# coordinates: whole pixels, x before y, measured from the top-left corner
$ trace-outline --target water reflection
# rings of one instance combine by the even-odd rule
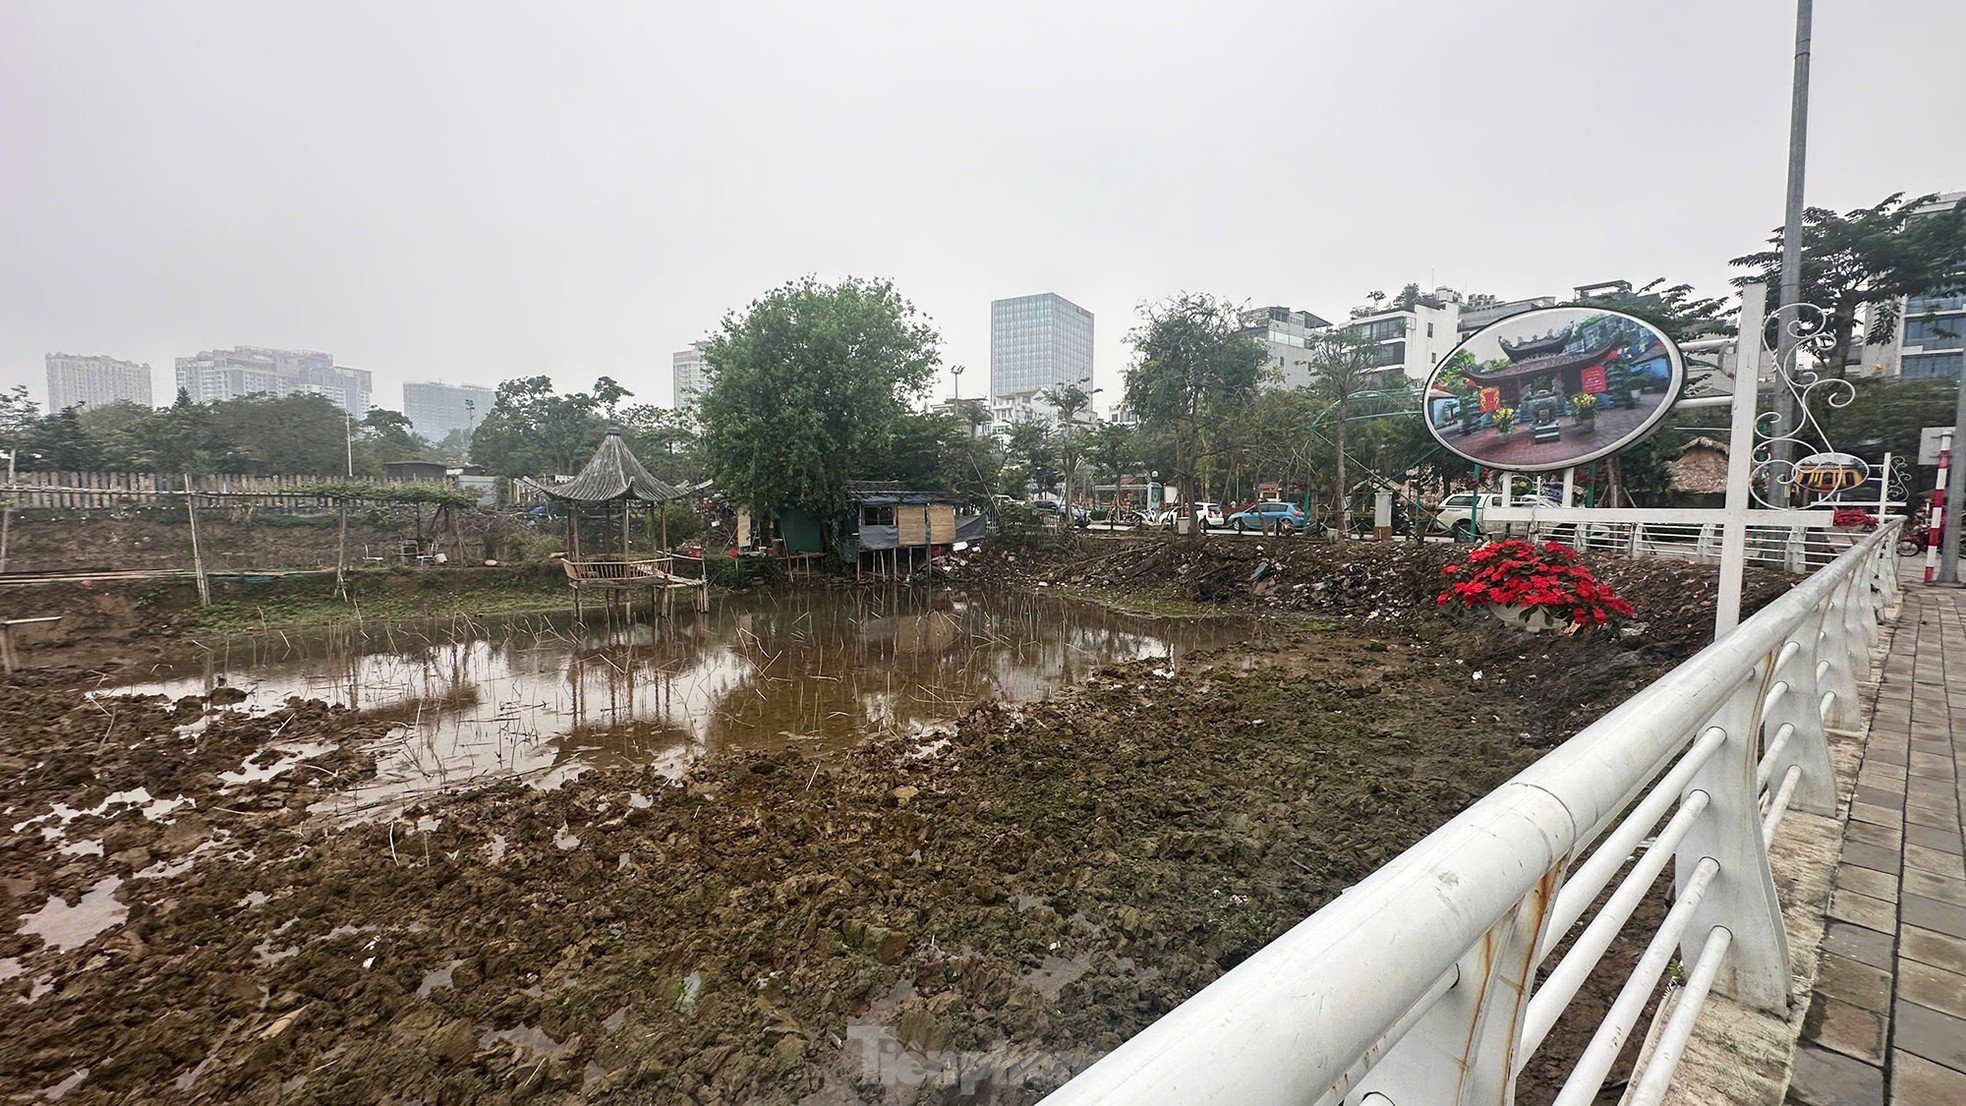
[[[720,600],[709,614],[679,616],[672,622],[574,625],[562,616],[339,627],[317,636],[259,635],[226,643],[200,669],[118,690],[175,695],[202,694],[222,681],[248,694],[244,707],[264,709],[295,695],[363,709],[404,723],[384,749],[377,783],[348,798],[356,805],[495,775],[518,774],[548,787],[595,763],[650,763],[673,775],[702,752],[724,748],[837,747],[879,732],[950,719],[986,698],[1025,702],[1107,663],[1166,656],[1244,636],[1241,624],[1151,619],[1029,596],[824,589]]]

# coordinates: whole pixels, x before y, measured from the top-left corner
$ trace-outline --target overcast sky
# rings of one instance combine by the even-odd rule
[[[174,356],[242,344],[318,349],[376,373],[375,402],[397,408],[402,380],[496,381],[544,372],[573,389],[610,374],[648,400],[668,402],[670,355],[762,292],[800,274],[886,276],[933,319],[971,397],[988,381],[988,301],[1052,290],[1095,312],[1097,378],[1114,399],[1139,303],[1186,288],[1340,317],[1367,292],[1415,281],[1520,298],[1605,279],[1665,276],[1721,291],[1728,257],[1753,249],[1781,215],[1794,9],[1786,0],[1630,3],[1513,2],[987,3],[320,3],[9,0],[0,7],[0,385],[24,383],[43,398],[45,352],[105,353],[153,364],[158,402],[168,402]],[[1817,5],[1808,201],[1846,209],[1887,195],[1966,188],[1966,5],[1953,0],[1828,0]]]

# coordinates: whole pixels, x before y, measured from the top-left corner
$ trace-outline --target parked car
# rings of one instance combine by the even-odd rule
[[[1177,525],[1177,520],[1190,510],[1202,530],[1223,527],[1226,523],[1220,503],[1213,501],[1198,501],[1192,504],[1178,504],[1159,510],[1155,516],[1154,527],[1162,529],[1174,529]]]
[[[1227,521],[1230,528],[1238,532],[1253,530],[1274,530],[1280,525],[1286,525],[1295,530],[1303,530],[1305,518],[1302,509],[1295,504],[1277,500],[1259,502],[1229,517]]]
[[[1499,535],[1507,532],[1506,524],[1490,522],[1485,516],[1490,509],[1501,506],[1503,497],[1497,493],[1458,493],[1443,500],[1437,508],[1432,527],[1436,531],[1445,531],[1457,540],[1470,540],[1476,535],[1478,525],[1481,536]],[[1557,501],[1543,496],[1528,495],[1513,497],[1510,505],[1516,507],[1538,507],[1557,508],[1562,505]],[[1558,537],[1575,531],[1569,524],[1560,524],[1552,528],[1552,536]]]
[[[1062,518],[1069,517],[1071,523],[1074,527],[1082,529],[1087,528],[1092,520],[1089,508],[1075,505],[1068,508],[1063,504],[1050,500],[1032,500],[1030,506],[1041,513]]]

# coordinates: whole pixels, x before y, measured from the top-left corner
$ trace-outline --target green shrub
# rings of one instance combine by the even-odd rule
[[[681,504],[669,504],[654,514],[654,527],[650,535],[651,541],[658,541],[663,534],[666,520],[667,536],[671,548],[679,547],[695,538],[702,530],[701,516],[695,509]]]

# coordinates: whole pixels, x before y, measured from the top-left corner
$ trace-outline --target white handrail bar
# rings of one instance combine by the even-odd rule
[[[1689,974],[1687,983],[1669,1017],[1633,1094],[1632,1106],[1656,1106],[1663,1101],[1672,1076],[1676,1072],[1698,1016],[1708,997],[1718,972],[1730,949],[1732,934],[1726,927],[1715,927],[1700,957]]]
[[[1589,844],[1653,786],[1653,777],[1697,735],[1720,729],[1727,751],[1672,782],[1714,795],[1676,852],[1681,896],[1638,974],[1674,952],[1699,961],[1720,916],[1733,942],[1719,989],[1753,1003],[1770,991],[1770,965],[1786,956],[1754,795],[1761,711],[1778,669],[1806,649],[1803,678],[1828,676],[1827,687],[1853,687],[1866,669],[1878,619],[1896,591],[1893,519],[1697,654],[1616,708],[1129,1040],[1045,1100],[1052,1106],[1159,1104],[1208,1106],[1317,1101],[1336,1087],[1350,1087],[1346,1103],[1380,1095],[1398,1102],[1509,1101],[1525,1006],[1567,870]],[[1357,1084],[1354,1069],[1397,1025],[1405,1034]],[[1416,1021],[1410,1017],[1443,977],[1458,970],[1457,981]],[[1821,743],[1823,729],[1798,727],[1785,756],[1799,759],[1805,739]],[[1797,760],[1803,772],[1828,760]],[[1620,1040],[1630,1025],[1607,1028]],[[1805,790],[1835,783],[1810,779]],[[1790,766],[1784,784],[1803,774]]]
[[[1706,791],[1694,791],[1570,949],[1534,994],[1526,1013],[1521,1048],[1515,1060],[1519,1070],[1546,1036],[1644,896],[1709,802]]]

